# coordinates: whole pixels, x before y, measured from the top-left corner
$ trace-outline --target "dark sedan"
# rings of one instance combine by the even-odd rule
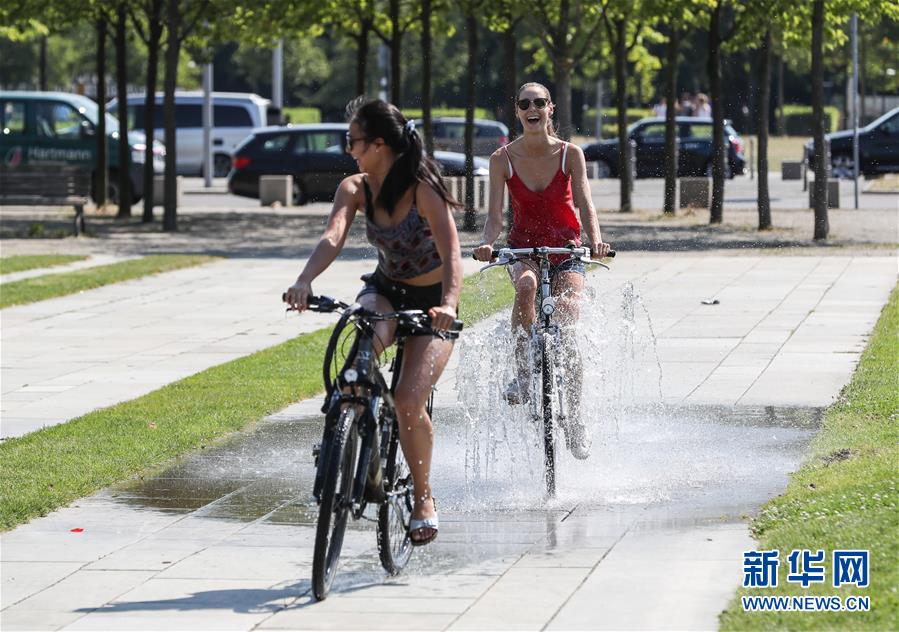
[[[899,108],[895,108],[859,130],[859,153],[860,175],[871,176],[886,173],[899,173]],[[849,178],[853,177],[853,130],[844,130],[824,135],[830,144],[832,172],[835,177]],[[812,148],[813,141],[806,142],[805,151],[806,159],[810,168],[814,167]]]
[[[678,177],[687,177],[711,175],[712,159],[713,122],[711,118],[688,117],[677,116],[675,120],[677,131],[678,155]],[[664,177],[665,151],[665,118],[646,118],[636,122],[628,130],[628,137],[635,145],[636,177]],[[619,165],[618,140],[614,139],[585,145],[583,149],[587,161],[597,161],[598,177],[618,177]],[[727,147],[727,159],[725,163],[725,175],[729,178],[744,172],[745,164],[742,140],[729,121],[725,121],[725,140]]]
[[[342,178],[357,172],[356,161],[344,152],[346,124],[333,123],[302,125],[287,127],[270,127],[257,129],[236,148],[232,157],[232,168],[228,178],[228,189],[233,194],[254,198],[259,198],[259,176],[264,175],[293,175],[293,204],[301,205],[313,200],[331,201]],[[434,156],[444,176],[464,176],[465,154],[437,151]],[[475,158],[475,176],[487,176],[489,163],[481,158]]]

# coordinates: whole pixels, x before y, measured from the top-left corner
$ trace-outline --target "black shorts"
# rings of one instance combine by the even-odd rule
[[[356,298],[369,294],[378,294],[384,296],[391,304],[394,311],[419,310],[426,312],[432,307],[441,305],[443,301],[442,282],[426,286],[413,286],[388,278],[378,267],[374,272],[362,276],[365,285]]]

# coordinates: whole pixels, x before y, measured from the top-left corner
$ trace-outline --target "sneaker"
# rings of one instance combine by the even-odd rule
[[[516,378],[515,377],[508,385],[504,393],[504,397],[509,404],[513,405],[525,404],[530,400],[526,381]]]
[[[589,457],[592,445],[592,438],[588,429],[580,420],[568,420],[563,426],[565,433],[567,446],[569,450],[576,459],[584,460]]]

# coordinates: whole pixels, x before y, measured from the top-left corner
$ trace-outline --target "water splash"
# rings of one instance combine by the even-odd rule
[[[469,506],[489,506],[498,500],[506,508],[540,505],[543,501],[543,470],[542,423],[535,422],[532,404],[512,406],[505,401],[502,393],[517,374],[513,337],[507,310],[461,338],[457,348],[459,359],[456,387],[464,418],[464,430],[456,438],[464,452],[465,475],[464,482]],[[661,369],[649,315],[639,294],[631,283],[601,291],[596,290],[596,277],[590,277],[591,286],[586,293],[575,335],[583,363],[582,415],[594,437],[594,452],[600,451],[604,445],[616,442],[622,430],[633,418],[661,405]],[[583,470],[586,464],[574,460],[564,447],[564,439],[556,452],[559,470]],[[534,367],[533,353],[529,352],[525,374]]]

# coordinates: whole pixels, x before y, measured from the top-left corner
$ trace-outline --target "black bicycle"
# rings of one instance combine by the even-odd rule
[[[325,599],[335,577],[348,518],[361,519],[369,503],[378,505],[377,542],[382,566],[391,576],[400,573],[412,554],[409,526],[413,508],[413,479],[399,444],[399,431],[393,396],[401,371],[405,338],[417,335],[428,335],[448,339],[457,339],[463,323],[457,320],[450,332],[431,329],[429,316],[418,309],[380,314],[356,304],[350,305],[326,296],[309,296],[308,309],[319,312],[342,312],[330,337],[323,365],[323,375],[326,391],[323,409],[325,420],[322,441],[313,448],[316,471],[312,493],[319,506],[313,558],[312,585],[317,600]],[[396,320],[396,352],[391,362],[392,379],[388,388],[375,347],[375,322]],[[433,391],[426,406],[430,416],[433,406]]]
[[[562,359],[561,327],[552,319],[556,309],[556,300],[551,291],[551,255],[565,255],[570,259],[577,259],[587,264],[594,264],[609,268],[604,263],[590,259],[591,251],[586,247],[533,247],[529,248],[501,248],[492,252],[493,262],[484,267],[482,271],[498,265],[511,265],[523,259],[535,260],[538,264],[540,276],[535,303],[538,317],[531,329],[529,341],[533,362],[530,390],[534,418],[543,424],[544,475],[547,494],[554,497],[556,486],[555,445],[556,425],[566,426],[568,410],[564,395],[565,369]],[[616,251],[610,251],[607,256],[614,257]]]

